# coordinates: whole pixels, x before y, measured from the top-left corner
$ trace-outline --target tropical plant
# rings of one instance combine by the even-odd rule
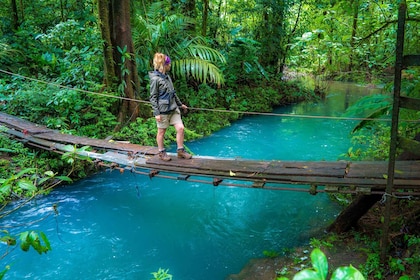
[[[144,15],[139,15],[134,19],[133,38],[134,43],[139,59],[138,67],[144,78],[147,72],[151,67],[151,60],[155,52],[161,52],[169,55],[172,59],[172,70],[173,76],[201,83],[211,82],[220,85],[224,81],[222,73],[217,65],[225,63],[225,58],[220,52],[208,46],[205,39],[199,36],[195,36],[188,27],[193,23],[193,19],[184,16],[179,14],[171,14],[167,9],[169,1],[158,2],[152,3],[147,11]]]
[[[0,42],[0,61],[4,60],[8,60],[11,56],[19,54],[18,53],[18,52],[10,47],[8,44]]]
[[[293,278],[293,280],[326,280],[328,275],[328,262],[326,257],[324,253],[319,249],[315,248],[310,255],[311,261],[313,268],[308,268],[301,271],[296,274]],[[332,274],[330,280],[344,280],[348,279],[359,280],[363,280],[365,279],[361,272],[355,268],[351,265],[348,266],[340,267],[335,270]],[[288,280],[288,278],[284,277],[278,277],[277,280]]]
[[[228,85],[234,88],[239,85],[247,84],[245,85],[255,84],[263,78],[269,80],[268,74],[258,61],[259,57],[258,56],[261,50],[261,46],[257,41],[242,37],[238,37],[233,40],[228,49],[228,63],[226,64],[224,72],[228,78]]]
[[[388,157],[387,153],[382,152],[389,150],[390,129],[389,130],[393,103],[392,90],[393,92],[393,84],[391,83],[385,87],[385,93],[370,95],[360,99],[354,104],[347,109],[344,116],[349,117],[363,118],[354,127],[352,133],[353,133],[352,142],[355,147],[352,147],[349,154],[360,159],[384,159]],[[414,139],[420,132],[420,111],[401,108],[399,112],[399,123],[398,132],[400,139],[400,143],[405,139]],[[415,69],[409,69],[404,71],[402,76],[401,91],[405,96],[416,98],[420,98],[420,86],[419,71]],[[357,148],[364,147],[363,153]]]
[[[158,268],[160,269],[156,272],[153,272],[151,273],[153,276],[152,280],[172,280],[172,275],[168,273],[169,269],[164,270],[166,269]]]

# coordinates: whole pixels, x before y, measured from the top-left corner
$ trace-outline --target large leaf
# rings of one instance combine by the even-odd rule
[[[19,178],[24,175],[30,173],[31,173],[37,169],[35,168],[28,168],[23,170],[21,170],[17,175],[16,173],[15,178]]]
[[[357,269],[350,265],[351,266],[340,267],[336,269],[332,275],[331,280],[365,280],[365,279],[361,272],[357,270]]]
[[[320,249],[317,248],[312,251],[310,258],[311,256],[311,260],[313,267],[313,269],[305,269],[298,273],[294,276],[293,280],[325,280],[327,276],[328,272],[328,263],[327,259],[325,255]]]
[[[30,192],[35,192],[37,191],[37,187],[34,185],[32,181],[26,179],[22,179],[18,181],[17,184],[18,187],[24,190],[26,190]]]
[[[326,279],[328,272],[328,263],[327,259],[325,255],[319,248],[315,248],[312,252],[310,257],[311,257],[312,264],[315,270],[321,278],[319,279]]]
[[[27,251],[28,251],[30,247],[30,243],[28,239],[29,233],[29,231],[27,231],[20,234],[20,239],[21,243],[20,246],[22,250],[26,252]]]
[[[181,76],[179,77],[187,78],[191,77],[198,81],[205,83],[207,82],[211,82],[219,85],[224,83],[223,77],[220,73],[220,71],[215,65],[204,60],[192,58],[193,59],[183,59],[173,62],[172,66],[174,75]]]
[[[304,269],[296,274],[293,278],[293,280],[320,280],[325,278],[321,278],[319,274],[315,271],[310,269]]]
[[[384,116],[389,115],[391,108],[391,98],[387,95],[377,94],[366,96],[359,100],[354,104],[347,109],[343,116],[346,117],[364,118],[366,120],[361,120],[354,128],[352,132],[354,132],[364,127],[376,119],[380,118]]]
[[[365,127],[376,119],[378,119],[383,116],[388,112],[390,108],[389,106],[384,106],[386,107],[379,108],[375,111],[370,114],[370,115],[365,116],[366,120],[362,120],[353,128],[352,133],[353,133]]]

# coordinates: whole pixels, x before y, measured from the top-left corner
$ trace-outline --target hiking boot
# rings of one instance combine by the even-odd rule
[[[166,150],[162,150],[164,151],[160,151],[159,154],[159,158],[164,161],[169,161],[172,159],[167,155]]]
[[[179,149],[178,148],[177,153],[178,158],[183,159],[191,159],[192,157],[192,155],[186,152],[185,149],[181,148],[183,149]]]

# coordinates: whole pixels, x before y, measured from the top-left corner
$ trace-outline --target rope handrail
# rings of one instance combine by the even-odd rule
[[[227,110],[208,108],[192,107],[188,107],[189,110],[202,111],[207,111],[225,113],[231,113],[249,115],[262,115],[266,116],[289,117],[299,118],[322,119],[347,120],[354,121],[373,121],[390,122],[393,121],[389,118],[374,118],[352,117],[329,116],[315,115],[308,115],[290,114],[280,113],[258,112],[247,111]],[[72,90],[85,93],[123,100],[136,102],[143,103],[150,105],[152,102],[143,100],[124,97],[108,94],[90,91],[82,89],[74,88],[55,83],[45,81],[34,78],[28,77],[23,75],[0,69],[0,72],[10,75],[33,81],[40,83],[57,87],[65,89]],[[420,120],[399,120],[402,122],[409,122],[420,123]]]

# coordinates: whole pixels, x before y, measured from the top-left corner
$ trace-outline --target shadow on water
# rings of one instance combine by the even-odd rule
[[[151,180],[147,177],[126,172],[122,174],[115,171],[101,173],[71,185],[53,191],[50,195],[40,198],[2,222],[2,227],[28,223],[52,212],[52,204],[58,203],[59,216],[51,215],[41,222],[29,226],[10,228],[13,233],[30,229],[45,231],[51,243],[52,251],[40,256],[32,249],[24,254],[17,248],[3,260],[3,264],[11,264],[11,269],[6,275],[6,279],[151,279],[151,273],[161,268],[168,269],[175,279],[223,279],[229,274],[239,272],[249,259],[263,257],[263,250],[281,251],[308,242],[310,237],[324,229],[341,210],[323,194],[312,196],[306,193],[225,187],[216,187],[189,182],[155,178]],[[327,119],[314,119],[271,116],[254,116],[245,118],[206,138],[188,143],[189,148],[197,154],[221,157],[237,157],[266,160],[335,160],[348,149],[350,132],[353,122]],[[278,113],[334,116],[341,114],[346,106],[361,97],[353,88],[346,95],[342,90],[332,91],[322,103],[303,103],[277,109]]]

